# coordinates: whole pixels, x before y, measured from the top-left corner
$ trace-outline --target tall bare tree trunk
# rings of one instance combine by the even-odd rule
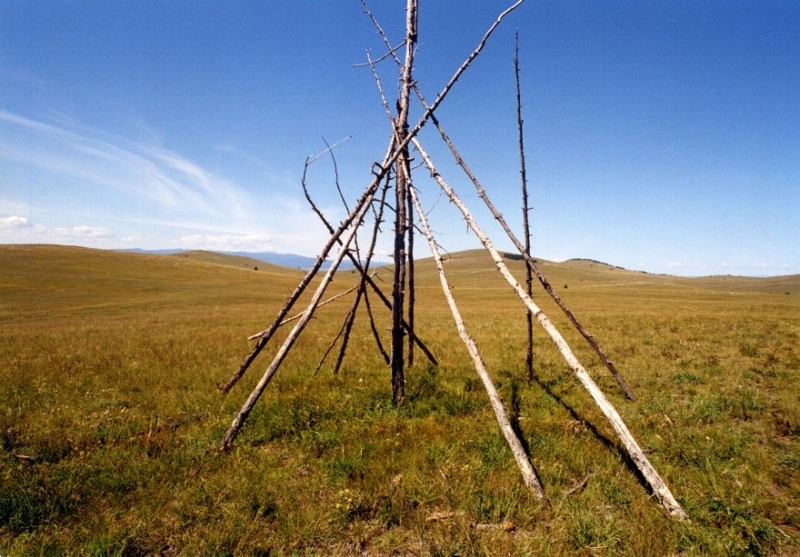
[[[411,330],[415,329],[415,304],[416,300],[415,279],[414,231],[413,206],[411,194],[411,185],[409,182],[407,201],[407,207],[406,212],[408,225],[407,230],[408,241],[407,258],[408,292],[408,324]],[[409,337],[408,344],[408,356],[407,360],[409,368],[414,365],[414,341]]]
[[[406,214],[408,187],[411,179],[407,137],[409,133],[408,120],[415,45],[417,38],[417,0],[407,0],[405,61],[402,71],[400,95],[398,101],[398,115],[394,125],[397,142],[400,146],[401,152],[396,164],[396,178],[394,262],[394,277],[392,299],[392,353],[391,370],[392,398],[395,405],[402,403],[405,394],[404,359],[404,339],[402,323],[405,309],[406,261],[406,237],[408,224]]]
[[[519,74],[519,58],[518,29],[515,33],[515,49],[514,64],[516,88],[516,97],[518,132],[520,165],[522,202],[524,247],[526,252],[529,256],[531,248],[529,217],[529,198],[527,184],[526,162],[524,148],[521,92]],[[527,344],[526,369],[528,381],[533,381],[534,359],[533,334],[533,314],[526,308]],[[526,291],[529,297],[532,297],[533,272],[526,260]]]

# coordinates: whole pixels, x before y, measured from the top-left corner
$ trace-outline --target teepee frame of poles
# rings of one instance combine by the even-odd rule
[[[244,422],[318,308],[355,290],[356,296],[340,330],[323,357],[341,340],[335,370],[341,365],[356,312],[361,302],[365,304],[376,344],[390,370],[392,400],[395,405],[402,404],[405,396],[405,368],[413,364],[414,348],[419,348],[433,365],[439,365],[431,351],[414,332],[414,230],[421,230],[434,258],[442,289],[460,336],[466,347],[488,395],[498,423],[522,474],[524,482],[537,498],[546,501],[543,488],[520,439],[512,426],[499,394],[467,329],[452,293],[439,248],[419,199],[413,180],[410,150],[414,149],[443,193],[461,213],[464,220],[494,261],[496,268],[522,302],[528,321],[528,357],[526,363],[528,378],[533,378],[532,323],[537,321],[556,346],[572,371],[610,423],[635,466],[658,500],[671,516],[685,520],[687,516],[634,438],[618,413],[581,364],[559,331],[532,299],[532,276],[536,277],[546,291],[602,360],[628,398],[634,400],[634,395],[615,366],[554,290],[538,268],[530,253],[529,211],[523,141],[517,46],[514,58],[523,206],[524,243],[517,238],[457,150],[434,114],[458,80],[484,48],[489,38],[505,18],[524,2],[518,0],[497,17],[475,48],[431,103],[426,102],[413,78],[414,60],[417,43],[418,0],[407,0],[405,38],[401,45],[393,47],[364,0],[364,9],[387,46],[387,53],[377,61],[367,55],[383,104],[392,127],[392,134],[381,162],[373,165],[371,181],[338,227],[330,223],[312,200],[306,185],[306,173],[311,163],[324,154],[330,154],[336,167],[331,144],[321,154],[306,160],[302,181],[305,196],[331,235],[315,262],[278,312],[268,328],[249,337],[257,342],[235,373],[219,388],[227,394],[241,378],[280,326],[295,323],[253,390],[235,416],[221,442],[221,450],[230,449]],[[420,130],[429,122],[435,126],[459,166],[475,187],[476,191],[526,263],[526,287],[521,286],[508,269],[501,255],[480,227],[466,205],[440,174],[418,137]],[[384,295],[369,269],[387,204],[394,207],[393,279],[391,296]],[[394,112],[390,107],[376,70],[376,64],[387,59],[394,60],[399,69],[399,90]],[[326,291],[345,257],[360,275],[358,284],[346,292],[323,300]],[[383,345],[373,317],[370,294],[374,294],[391,313],[391,343],[388,350]],[[330,257],[331,262],[305,308],[290,318],[288,314]],[[371,210],[374,222],[369,241],[363,255],[356,235]],[[420,103],[422,115],[412,127],[409,121],[412,93]],[[347,205],[339,187],[337,170],[336,187]],[[400,50],[404,51],[403,60],[397,55]]]

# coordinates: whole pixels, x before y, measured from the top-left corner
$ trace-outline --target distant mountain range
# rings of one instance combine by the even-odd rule
[[[306,270],[312,267],[316,261],[316,257],[311,257],[294,254],[288,254],[269,252],[224,251],[219,253],[235,256],[246,257],[289,268],[294,268]],[[164,249],[158,250],[145,250],[137,248],[131,249],[115,250],[118,251],[132,253],[141,253],[161,255],[170,255],[179,254],[189,250]],[[339,269],[344,270],[348,270],[354,267],[352,263],[346,258],[341,264]],[[332,261],[328,260],[323,263],[322,269],[326,269],[330,267]],[[372,266],[383,265],[387,262],[373,262]]]

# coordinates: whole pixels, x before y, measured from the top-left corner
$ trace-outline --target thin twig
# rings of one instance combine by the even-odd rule
[[[334,152],[333,148],[327,142],[323,136],[322,141],[328,146],[327,151],[330,155],[334,171],[334,183],[341,200],[345,208],[346,212],[350,213],[349,212],[349,208],[346,200],[341,188],[339,178],[338,166]]]
[[[345,296],[358,288],[358,284],[320,303],[317,307],[320,308],[336,300]],[[300,318],[304,315],[304,311],[289,318],[285,319],[279,323],[279,327],[285,325]],[[247,340],[254,340],[265,336],[270,331],[268,329],[249,336]]]
[[[589,479],[595,474],[593,473],[588,473],[582,480],[578,482],[572,487],[563,493],[562,498],[566,498],[580,491],[585,488],[588,483]]]
[[[379,58],[375,60],[371,60],[365,63],[361,63],[353,64],[352,68],[357,68],[369,66],[376,64],[393,55],[394,53],[405,45],[405,40],[397,46],[389,49],[389,51]]]

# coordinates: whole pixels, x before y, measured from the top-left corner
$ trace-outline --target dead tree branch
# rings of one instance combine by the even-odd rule
[[[352,322],[354,315],[355,306],[351,306],[350,310],[349,310],[341,327],[323,354],[315,369],[314,374],[318,373],[327,357],[335,346],[338,340],[347,334],[348,328],[348,324]],[[335,368],[334,371],[334,375],[339,370]]]
[[[322,307],[332,302],[345,296],[355,290],[359,286],[357,285],[346,290],[319,303],[318,308]],[[279,327],[285,325],[300,318],[304,315],[304,311],[289,318],[285,319],[279,323]],[[254,340],[266,336],[270,329],[268,329],[249,336],[247,340]]]

